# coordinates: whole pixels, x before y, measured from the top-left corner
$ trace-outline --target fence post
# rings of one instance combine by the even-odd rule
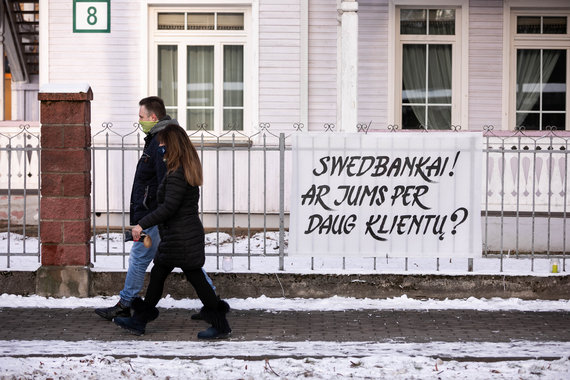
[[[90,195],[91,187],[90,172],[91,168],[90,151],[91,140],[90,119],[90,102],[93,97],[91,89],[88,84],[78,84],[62,85],[49,84],[41,87],[38,97],[40,102],[41,122],[41,206],[40,211],[41,267],[37,270],[36,283],[36,294],[43,296],[63,297],[67,296],[86,297],[90,295],[91,282],[90,259]]]
[[[279,220],[279,270],[284,271],[284,210],[285,178],[284,172],[285,168],[285,137],[284,133],[280,133],[279,138],[279,164],[280,166],[279,171],[280,175],[279,196],[280,211]]]

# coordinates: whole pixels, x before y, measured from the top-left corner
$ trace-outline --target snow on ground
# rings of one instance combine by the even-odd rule
[[[505,299],[501,298],[492,298],[488,299],[471,297],[467,299],[450,299],[442,300],[426,299],[422,300],[409,298],[405,296],[383,299],[378,299],[342,297],[337,296],[326,298],[313,299],[307,298],[272,298],[264,296],[253,298],[242,299],[232,298],[226,299],[233,309],[238,310],[291,311],[309,311],[313,310],[330,311],[353,310],[433,310],[472,309],[483,311],[517,310],[522,311],[570,311],[570,300],[562,299],[557,301],[547,300],[524,300],[516,298]],[[118,295],[110,297],[78,298],[74,297],[60,298],[48,298],[35,295],[29,296],[2,294],[0,298],[0,308],[77,308],[81,307],[90,308],[106,307],[119,301]],[[203,305],[196,299],[174,299],[168,295],[159,301],[158,307],[165,308],[197,309]]]
[[[362,357],[292,358],[273,358],[252,360],[229,358],[189,359],[176,357],[168,360],[143,357],[117,357],[100,354],[94,354],[77,357],[54,358],[50,357],[14,358],[0,357],[0,378],[5,379],[118,379],[222,379],[226,380],[239,379],[339,379],[343,378],[360,379],[532,379],[567,380],[570,376],[570,367],[568,358],[550,361],[540,360],[524,360],[489,362],[444,360],[425,356],[413,356],[397,353]]]
[[[401,355],[358,357],[314,359],[310,358],[302,359],[284,358],[280,359],[248,360],[225,358],[214,358],[197,360],[178,358],[167,360],[139,357],[118,358],[96,354],[80,357],[69,357],[64,359],[48,358],[21,358],[16,361],[5,362],[4,358],[0,358],[0,374],[1,378],[65,379],[112,379],[116,378],[135,379],[272,379],[280,378],[289,379],[303,378],[308,379],[336,379],[340,378],[363,379],[551,379],[566,380],[570,375],[567,359],[551,361],[538,360],[499,362],[450,361],[420,356],[416,357]]]

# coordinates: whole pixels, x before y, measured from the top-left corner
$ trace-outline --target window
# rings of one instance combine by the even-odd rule
[[[180,12],[176,13],[168,12],[159,12],[157,15],[158,19],[157,26],[157,30],[244,30],[244,13],[227,13],[217,12],[213,13],[195,12]]]
[[[157,9],[151,12],[153,35],[151,43],[150,86],[155,88],[158,95],[164,99],[167,110],[171,117],[178,119],[189,130],[203,129],[219,132],[230,130],[245,130],[251,117],[247,101],[249,85],[246,81],[251,64],[248,54],[248,28],[247,21],[248,10],[215,11],[169,10]]]
[[[563,17],[525,16],[517,16],[517,34],[566,34],[567,26],[567,18]]]
[[[566,50],[542,49],[517,49],[516,59],[517,63],[516,98],[516,126],[534,130],[543,129],[547,126],[555,126],[563,130],[565,126],[566,80]]]
[[[399,115],[400,120],[399,124],[405,129],[427,128],[432,129],[450,129],[452,124],[457,124],[458,116],[454,110],[458,108],[459,97],[458,90],[459,85],[454,68],[459,65],[458,42],[457,30],[459,10],[452,8],[448,9],[400,8],[399,13],[398,37],[399,41],[398,51],[400,72]]]
[[[568,56],[570,52],[568,25],[568,17],[554,14],[536,15],[536,11],[531,14],[515,11],[513,15],[512,40],[514,60],[511,81],[512,85],[511,106],[514,110],[511,124],[529,130],[542,130],[549,126],[553,126],[560,130],[568,129],[568,101],[567,97],[568,79]]]

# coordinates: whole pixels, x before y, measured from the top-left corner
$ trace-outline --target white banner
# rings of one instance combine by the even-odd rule
[[[396,133],[303,133],[292,136],[293,155],[289,255],[364,257],[392,256],[407,257],[482,257],[481,226],[481,196],[482,134],[467,132],[400,132]]]

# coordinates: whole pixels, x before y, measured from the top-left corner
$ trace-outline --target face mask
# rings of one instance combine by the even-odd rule
[[[163,145],[158,147],[158,152],[160,156],[164,158],[164,156],[166,152],[166,146]]]
[[[157,124],[157,121],[139,121],[139,123],[141,126],[144,133],[148,134],[153,127]]]

